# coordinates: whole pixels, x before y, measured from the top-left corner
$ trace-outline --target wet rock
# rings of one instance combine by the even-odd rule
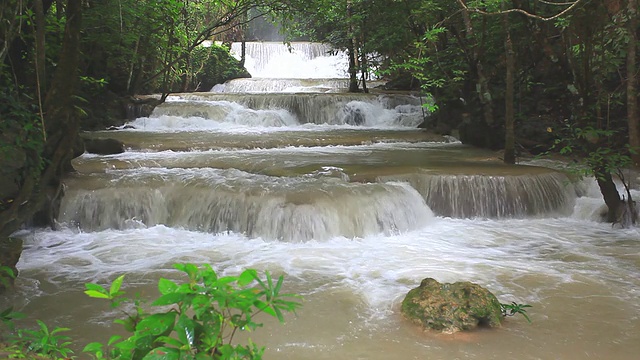
[[[149,117],[157,106],[163,102],[161,100],[154,97],[131,97],[125,105],[126,109],[126,119],[131,120],[141,117]]]
[[[8,275],[4,268],[5,267],[9,268],[17,277],[18,271],[15,265],[18,263],[22,250],[22,240],[15,238],[5,238],[0,240],[0,293],[2,293],[14,284],[14,278]]]
[[[421,281],[420,286],[409,291],[402,303],[401,313],[413,323],[420,326],[424,329],[431,329],[447,333],[454,333],[460,331],[473,329],[479,326],[492,327],[499,327],[502,320],[501,306],[496,297],[488,290],[472,282],[441,283],[431,278],[427,278]]]
[[[104,155],[123,153],[125,150],[124,145],[121,141],[114,139],[109,138],[105,139],[85,139],[85,150],[90,153]]]

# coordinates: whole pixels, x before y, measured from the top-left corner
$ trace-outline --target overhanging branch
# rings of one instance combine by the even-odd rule
[[[464,10],[471,12],[476,13],[483,15],[490,16],[506,14],[511,13],[519,13],[531,18],[542,21],[550,21],[558,18],[564,15],[576,7],[580,3],[584,0],[578,0],[571,2],[566,2],[558,3],[547,1],[542,0],[538,0],[539,2],[550,5],[559,6],[569,6],[553,16],[547,17],[542,16],[534,14],[522,9],[517,8],[494,12],[490,12],[486,11],[476,8],[469,8],[463,0],[456,0],[462,6]]]

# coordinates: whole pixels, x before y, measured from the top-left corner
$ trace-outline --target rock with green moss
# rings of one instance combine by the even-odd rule
[[[409,320],[425,329],[431,329],[447,333],[454,333],[460,331],[473,329],[479,326],[490,327],[499,327],[503,318],[499,301],[490,291],[476,284],[469,282],[441,283],[431,278],[426,278],[421,282],[420,286],[409,291],[402,303],[402,314]]]

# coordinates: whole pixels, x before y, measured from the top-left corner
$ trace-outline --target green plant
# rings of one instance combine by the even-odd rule
[[[1,350],[5,353],[0,355],[4,355],[11,359],[29,358],[33,358],[33,354],[42,355],[57,359],[59,356],[66,359],[73,352],[68,346],[71,344],[69,336],[60,335],[61,332],[67,331],[70,329],[57,327],[51,331],[42,321],[37,320],[39,328],[37,330],[23,329],[16,330],[14,320],[25,318],[23,313],[14,311],[11,306],[0,313],[0,321],[9,329],[12,334],[8,336],[0,336],[0,342],[6,342],[6,347]]]
[[[71,330],[68,328],[57,327],[50,331],[44,322],[37,320],[39,328],[36,330],[23,329],[18,331],[18,339],[16,343],[22,345],[22,347],[37,354],[46,355],[55,357],[59,355],[64,358],[68,358],[73,351],[69,348],[71,337],[64,335],[60,335],[60,333]]]
[[[11,286],[11,285],[8,278],[12,279],[16,278],[14,272],[10,267],[6,266],[0,266],[0,288],[7,288]]]
[[[256,270],[246,270],[238,276],[219,277],[208,264],[200,268],[192,264],[175,264],[175,268],[187,274],[188,281],[181,284],[163,278],[159,280],[158,287],[161,296],[150,305],[171,307],[167,310],[151,314],[144,313],[139,300],[133,300],[135,312],[123,320],[116,320],[132,335],[127,338],[112,336],[106,345],[96,342],[88,344],[83,351],[93,354],[96,359],[168,359],[260,359],[264,351],[249,339],[248,345],[233,345],[234,335],[239,331],[252,331],[263,325],[254,321],[256,314],[264,313],[284,321],[283,312],[294,312],[300,304],[296,295],[280,293],[283,281],[282,275],[275,281],[267,271],[265,280],[258,278]],[[108,299],[115,308],[128,300],[120,289],[123,281],[122,275],[116,279],[108,289],[96,284],[87,284],[85,293],[91,297]]]
[[[5,326],[9,328],[10,332],[15,330],[15,325],[14,320],[23,318],[26,316],[22,313],[13,311],[13,307],[9,307],[0,313],[0,320]],[[0,340],[4,339],[0,336]]]
[[[510,303],[512,304],[501,303],[501,309],[503,316],[513,316],[517,314],[521,315],[530,323],[532,323],[525,309],[533,306],[526,304],[521,304],[514,302]]]

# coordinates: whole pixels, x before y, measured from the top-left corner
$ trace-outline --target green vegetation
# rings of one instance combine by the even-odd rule
[[[392,2],[382,0],[298,1],[291,0],[293,16],[285,18],[290,22],[297,18],[298,23],[289,27],[294,34],[304,33],[319,41],[324,41],[349,52],[352,90],[358,90],[357,71],[361,72],[360,86],[364,86],[367,73],[374,71],[388,79],[388,88],[419,89],[435,98],[435,110],[424,126],[446,134],[453,133],[464,143],[497,150],[504,149],[504,162],[515,163],[517,154],[529,151],[535,154],[548,150],[556,140],[571,142],[571,157],[587,165],[590,175],[596,176],[608,210],[607,219],[611,221],[632,202],[628,193],[622,196],[616,191],[613,179],[624,162],[624,168],[640,166],[640,121],[638,89],[638,0],[624,0],[551,2],[538,0],[515,1],[493,0],[415,0]],[[568,125],[575,129],[600,132],[596,139],[564,134],[560,130]]]
[[[509,303],[511,304],[503,303],[500,304],[503,316],[513,316],[517,314],[521,315],[530,323],[532,323],[525,309],[533,306],[526,304],[520,304],[515,302]]]
[[[126,318],[114,321],[132,335],[128,337],[112,336],[106,344],[94,342],[86,345],[83,351],[91,354],[97,359],[139,360],[166,359],[260,359],[265,349],[248,340],[248,344],[234,344],[234,336],[240,331],[252,332],[263,325],[255,319],[260,314],[267,314],[284,323],[284,312],[294,312],[301,305],[299,296],[282,293],[283,276],[275,279],[267,272],[264,279],[259,278],[255,270],[246,270],[238,276],[219,277],[209,265],[198,267],[192,264],[175,264],[174,267],[187,275],[187,281],[179,283],[163,278],[158,281],[158,289],[161,295],[150,305],[161,307],[160,311],[148,313],[140,299],[129,299],[121,289],[125,276],[117,277],[108,288],[95,284],[86,284],[86,294],[92,298],[107,299],[115,309],[128,302],[133,303],[135,312],[126,314]],[[31,354],[45,355],[54,358],[68,358],[72,352],[69,348],[71,338],[59,334],[70,329],[60,328],[49,330],[45,324],[38,320],[38,330],[16,329],[14,320],[25,316],[8,308],[0,314],[0,319],[10,330],[11,334],[0,338],[0,342],[9,343],[6,348],[0,349],[0,353],[12,358],[25,358]]]

